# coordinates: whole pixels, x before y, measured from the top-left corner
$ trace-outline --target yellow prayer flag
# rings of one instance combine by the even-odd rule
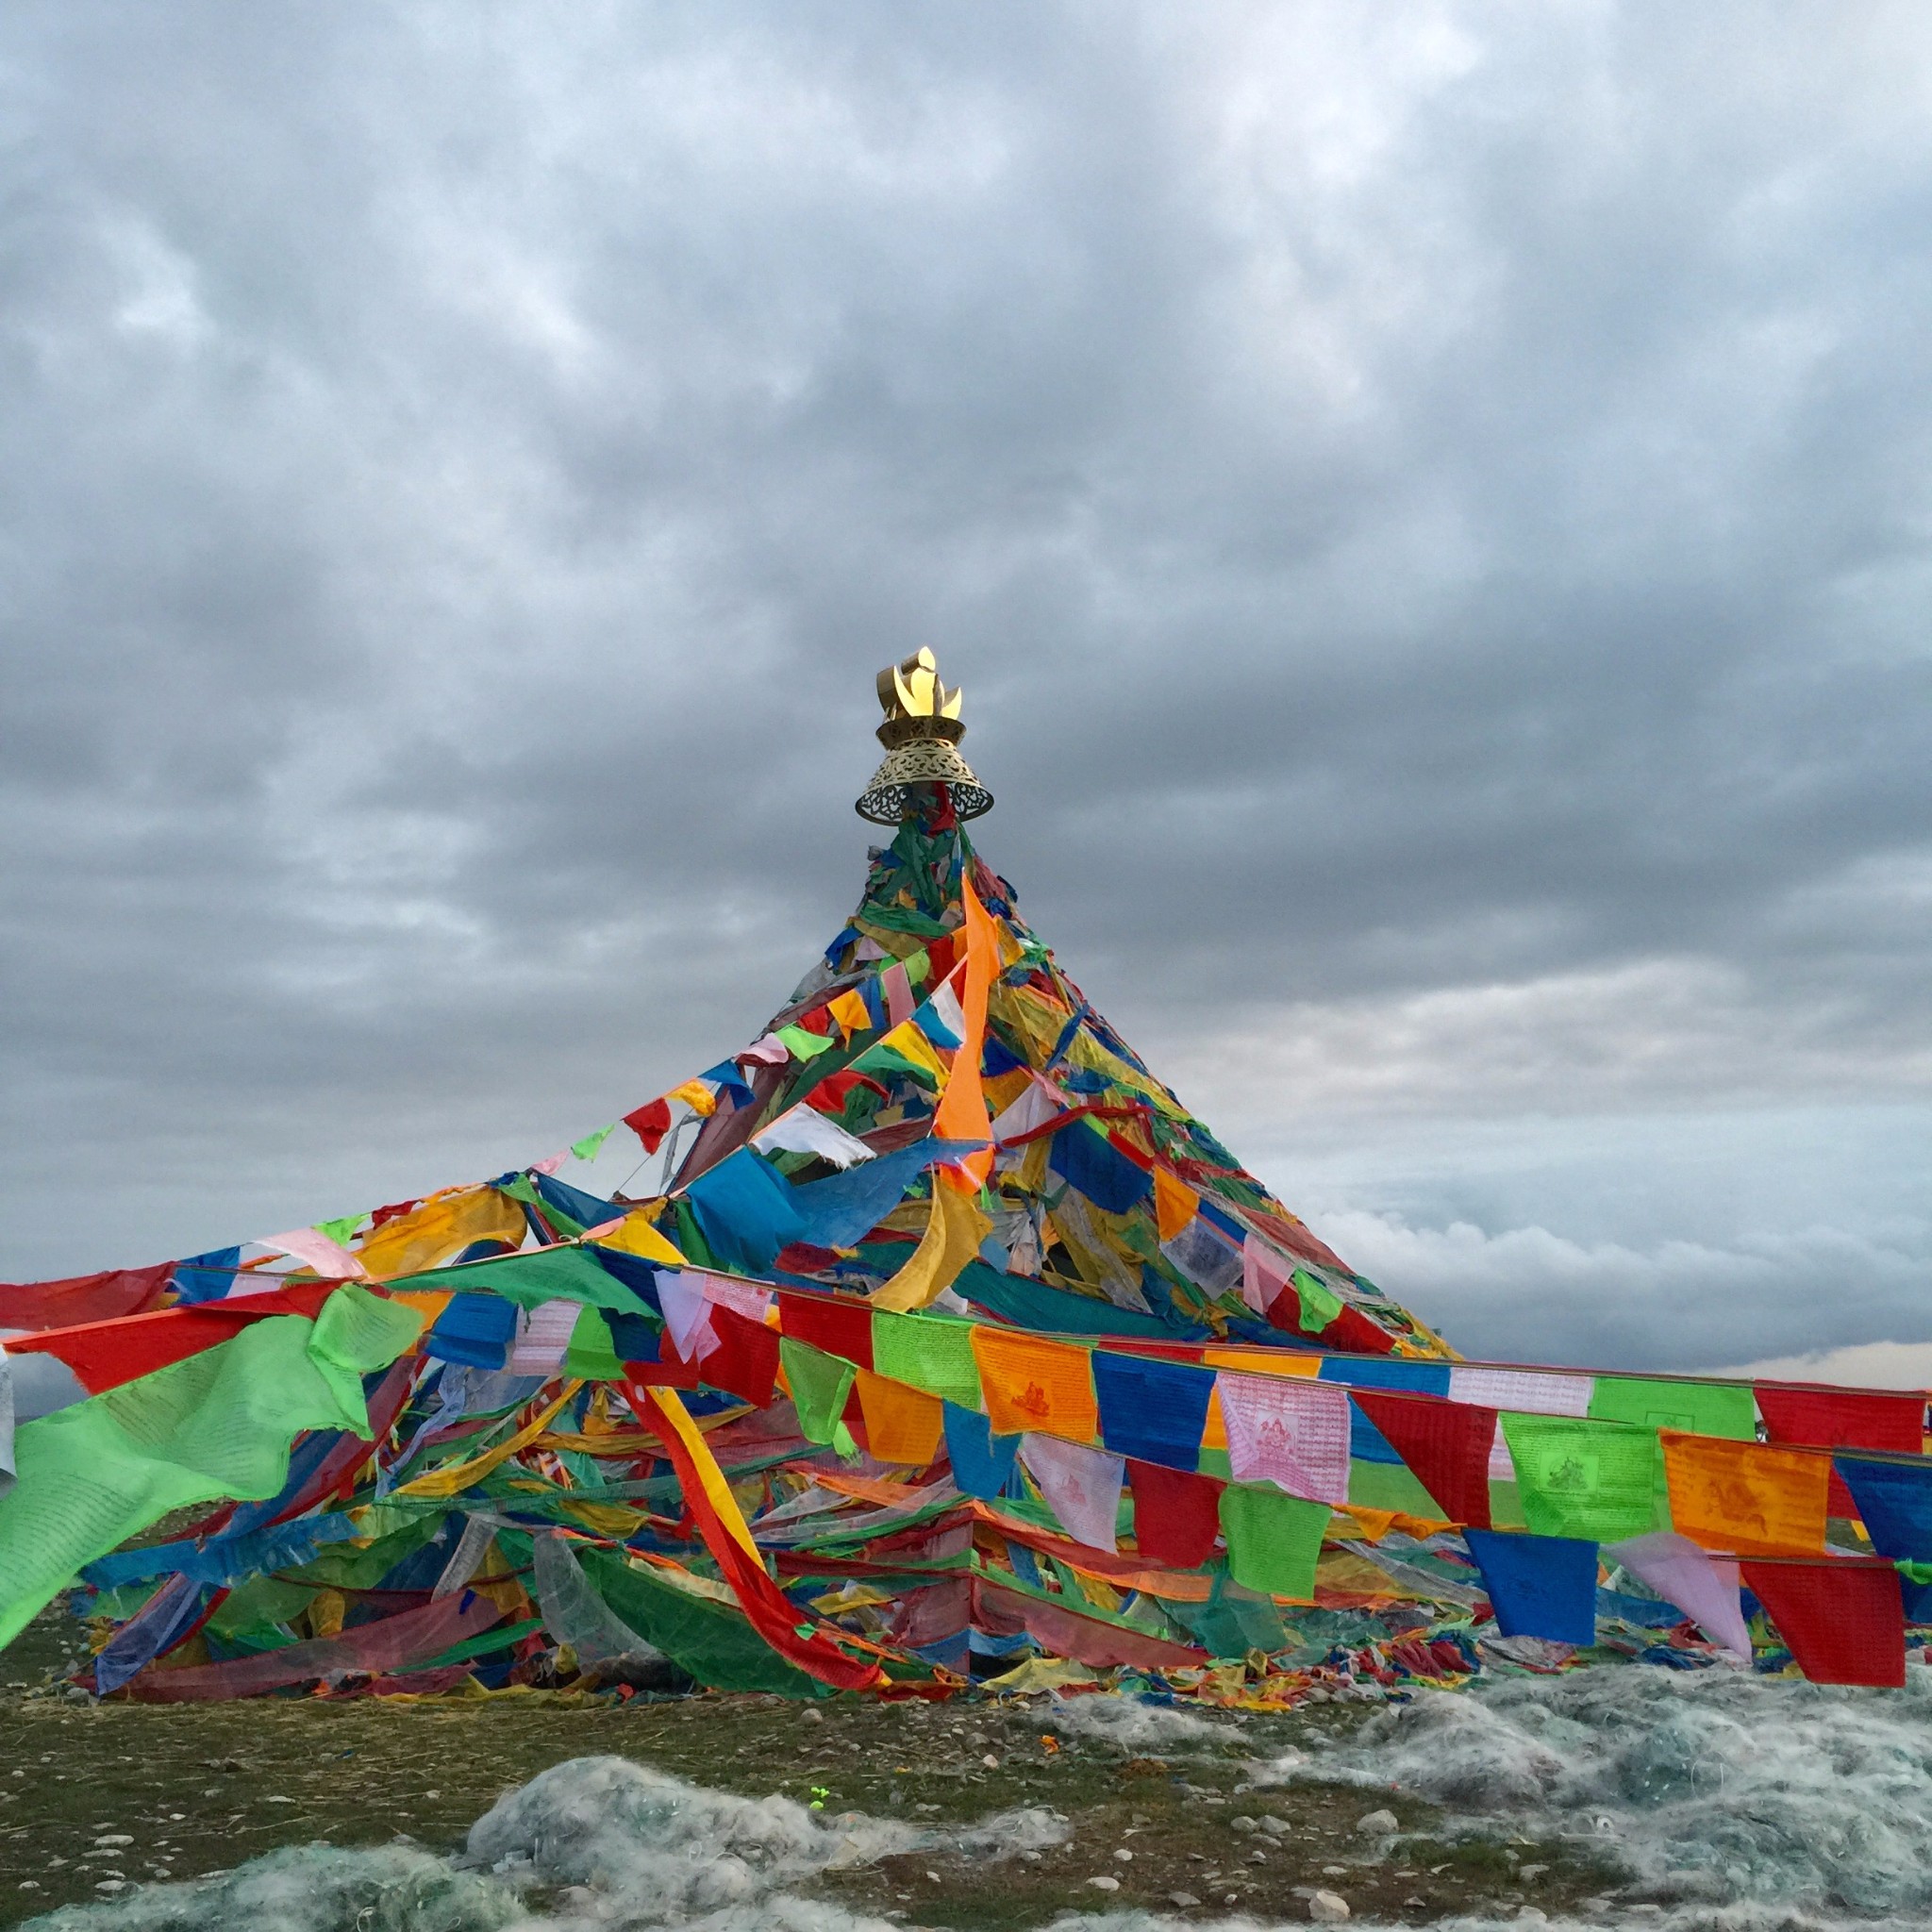
[[[593,1246],[611,1249],[674,1267],[689,1266],[687,1259],[654,1224],[647,1209],[638,1208],[627,1214],[620,1226],[609,1234],[598,1238]]]
[[[847,1041],[856,1034],[867,1031],[872,1023],[864,997],[856,990],[847,990],[829,1002],[825,1009],[840,1026]]]
[[[993,1224],[978,1207],[977,1195],[948,1185],[943,1173],[935,1173],[925,1229],[910,1258],[871,1297],[874,1308],[902,1314],[924,1307],[953,1282],[973,1258]]]
[[[716,1111],[717,1098],[713,1090],[701,1079],[693,1078],[667,1093],[664,1097],[667,1101],[680,1102],[700,1117],[708,1118]]]
[[[1154,1184],[1158,1237],[1163,1241],[1169,1241],[1187,1227],[1196,1217],[1201,1196],[1160,1165],[1154,1169]]]
[[[525,1237],[525,1222],[522,1208],[491,1187],[481,1186],[431,1198],[411,1211],[386,1222],[368,1236],[356,1253],[370,1279],[386,1281],[427,1271],[442,1264],[476,1241],[502,1240],[516,1247]]]

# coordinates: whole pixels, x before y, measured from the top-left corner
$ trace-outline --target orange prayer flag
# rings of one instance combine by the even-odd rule
[[[960,1004],[964,1025],[962,1040],[936,1110],[932,1131],[935,1138],[982,1143],[991,1141],[991,1123],[983,1093],[981,1071],[989,991],[997,968],[998,943],[995,924],[977,898],[968,869],[962,869],[960,888],[966,942],[966,961]]]
[[[857,1373],[856,1387],[865,1424],[870,1453],[876,1461],[924,1467],[937,1457],[943,1426],[943,1404],[939,1398],[860,1368]]]
[[[848,990],[829,1002],[826,1010],[837,1023],[848,1041],[853,1035],[868,1030],[871,1024],[870,1017],[863,996],[855,990]]]
[[[972,1344],[980,1374],[983,1396],[991,1430],[996,1434],[1039,1432],[1090,1443],[1098,1434],[1098,1417],[1089,1349],[981,1324],[973,1328]]]
[[[1811,1555],[1824,1550],[1831,1461],[1828,1455],[1662,1429],[1659,1434],[1663,1449],[1673,1526],[1680,1534],[1707,1548],[1756,1555]]]
[[[1158,1237],[1163,1241],[1169,1241],[1187,1227],[1196,1216],[1200,1200],[1199,1193],[1158,1164],[1154,1171],[1154,1186]]]

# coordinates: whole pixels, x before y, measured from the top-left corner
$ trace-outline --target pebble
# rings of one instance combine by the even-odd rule
[[[1336,1893],[1326,1890],[1317,1890],[1308,1902],[1309,1919],[1319,1923],[1340,1923],[1347,1920],[1351,1915],[1347,1903]]]
[[[1112,1856],[1118,1861],[1125,1863],[1133,1861],[1134,1854],[1130,1849],[1121,1848],[1115,1850]]]
[[[1357,1822],[1356,1828],[1360,1833],[1374,1836],[1391,1835],[1399,1830],[1399,1822],[1392,1811],[1385,1808],[1370,1812]]]
[[[1336,1876],[1346,1875],[1348,1868],[1343,1865],[1324,1865],[1322,1869],[1324,1876]]]
[[[1089,1888],[1108,1892],[1117,1891],[1120,1888],[1121,1880],[1109,1874],[1100,1874],[1089,1878],[1086,1882]]]
[[[131,1835],[117,1833],[107,1833],[94,1838],[92,1843],[96,1848],[110,1846],[129,1845],[135,1841]]]
[[[1519,1875],[1522,1879],[1526,1881],[1535,1880],[1550,1868],[1545,1864],[1540,1863],[1522,1865]]]
[[[1243,1814],[1233,1817],[1229,1821],[1230,1828],[1239,1833],[1250,1834],[1261,1829],[1258,1820],[1251,1816]]]
[[[1270,1814],[1261,1816],[1258,1821],[1260,1829],[1271,1836],[1277,1838],[1285,1838],[1291,1835],[1292,1828],[1287,1821],[1274,1815]]]
[[[989,1769],[999,1769],[1000,1759],[993,1753],[987,1753],[982,1757],[981,1761],[982,1765]]]
[[[1188,1909],[1197,1907],[1201,1903],[1200,1899],[1193,1894],[1184,1890],[1176,1890],[1166,1895],[1166,1901],[1178,1909]]]

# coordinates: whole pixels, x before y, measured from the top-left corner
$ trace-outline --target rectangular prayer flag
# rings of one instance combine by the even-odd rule
[[[1932,1461],[1895,1462],[1841,1455],[1834,1458],[1836,1470],[1845,1484],[1875,1552],[1890,1560],[1932,1561]]]
[[[1889,1564],[1842,1558],[1812,1561],[1743,1561],[1742,1579],[1757,1596],[1806,1677],[1815,1683],[1902,1688],[1905,1682],[1905,1626],[1899,1575]]]
[[[1218,1389],[1227,1439],[1231,1471],[1238,1483],[1272,1482],[1290,1495],[1334,1504],[1348,1500],[1350,1414],[1346,1390],[1315,1379],[1251,1375],[1221,1370],[1218,1374]]]
[[[1410,1470],[1450,1521],[1481,1528],[1491,1525],[1491,1508],[1488,1470],[1498,1413],[1493,1409],[1420,1395],[1378,1392],[1357,1388],[1352,1397]]]
[[[1748,1386],[1621,1376],[1597,1376],[1587,1412],[1591,1418],[1747,1441],[1756,1440],[1757,1417],[1752,1390]]]
[[[1289,1496],[1271,1485],[1252,1486],[1237,1483],[1226,1486],[1220,1498],[1221,1520],[1227,1542],[1229,1574],[1243,1588],[1302,1603],[1313,1603],[1322,1541],[1333,1513],[1327,1504]]]
[[[1524,1636],[1587,1648],[1595,1641],[1595,1598],[1598,1570],[1598,1545],[1592,1541],[1491,1531],[1474,1527],[1464,1529],[1464,1539],[1482,1574],[1500,1632],[1507,1637]]]
[[[946,1315],[925,1312],[904,1315],[874,1309],[872,1315],[872,1357],[875,1372],[969,1409],[981,1407],[978,1369],[972,1346],[973,1324]]]
[[[1048,1433],[1081,1441],[1091,1441],[1099,1430],[1090,1349],[982,1324],[974,1327],[972,1339],[988,1415],[994,1430],[1002,1434]]]
[[[1124,1472],[1124,1458],[1106,1451],[1054,1437],[1028,1433],[1021,1438],[1020,1457],[1038,1484],[1044,1499],[1070,1536],[1088,1546],[1111,1552],[1117,1548],[1116,1524]]]
[[[1824,1548],[1831,1459],[1824,1454],[1664,1431],[1662,1438],[1673,1528],[1701,1545],[1740,1554],[1810,1555]]]
[[[1110,1350],[1097,1350],[1091,1363],[1099,1411],[1101,1438],[1108,1448],[1137,1459],[1191,1472],[1196,1467],[1210,1397],[1216,1385],[1214,1372],[1190,1364],[1138,1357]]]
[[[1524,1515],[1532,1534],[1603,1542],[1643,1534],[1654,1526],[1657,1511],[1658,1445],[1656,1430],[1561,1416],[1503,1413],[1500,1424],[1514,1464]]]
[[[1153,1463],[1129,1459],[1126,1470],[1134,1502],[1134,1528],[1138,1553],[1152,1561],[1178,1569],[1197,1569],[1210,1558],[1220,1532],[1219,1501],[1223,1485],[1208,1477]]]
[[[857,1391],[865,1425],[869,1452],[876,1461],[920,1467],[932,1463],[939,1455],[943,1424],[943,1405],[939,1398],[866,1371],[857,1372]]]

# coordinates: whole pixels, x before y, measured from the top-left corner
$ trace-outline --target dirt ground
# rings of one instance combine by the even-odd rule
[[[0,1657],[0,1918],[3,1924],[155,1878],[185,1879],[229,1868],[273,1848],[316,1840],[357,1846],[406,1837],[438,1852],[459,1849],[470,1824],[503,1792],[566,1757],[618,1754],[714,1788],[941,1824],[1022,1805],[1049,1806],[1073,1823],[1069,1843],[996,1868],[926,1852],[824,1876],[815,1889],[853,1908],[924,1924],[996,1931],[1042,1924],[1060,1910],[1142,1907],[1203,1919],[1234,1909],[1264,1919],[1306,1920],[1314,1889],[1341,1894],[1356,1917],[1418,1924],[1462,1910],[1562,1909],[1614,1887],[1614,1877],[1569,1843],[1447,1834],[1432,1808],[1392,1793],[1322,1787],[1251,1789],[1249,1765],[1357,1721],[1357,1708],[1331,1706],[1287,1717],[1249,1717],[1224,1738],[1153,1758],[1057,1734],[1038,1700],[1000,1704],[978,1696],[936,1707],[841,1699],[812,1707],[749,1695],[565,1702],[543,1694],[472,1702],[277,1699],[203,1707],[96,1705],[43,1688],[67,1637],[42,1624]],[[1386,1807],[1401,1825],[1395,1836],[1358,1831],[1362,1816]]]

